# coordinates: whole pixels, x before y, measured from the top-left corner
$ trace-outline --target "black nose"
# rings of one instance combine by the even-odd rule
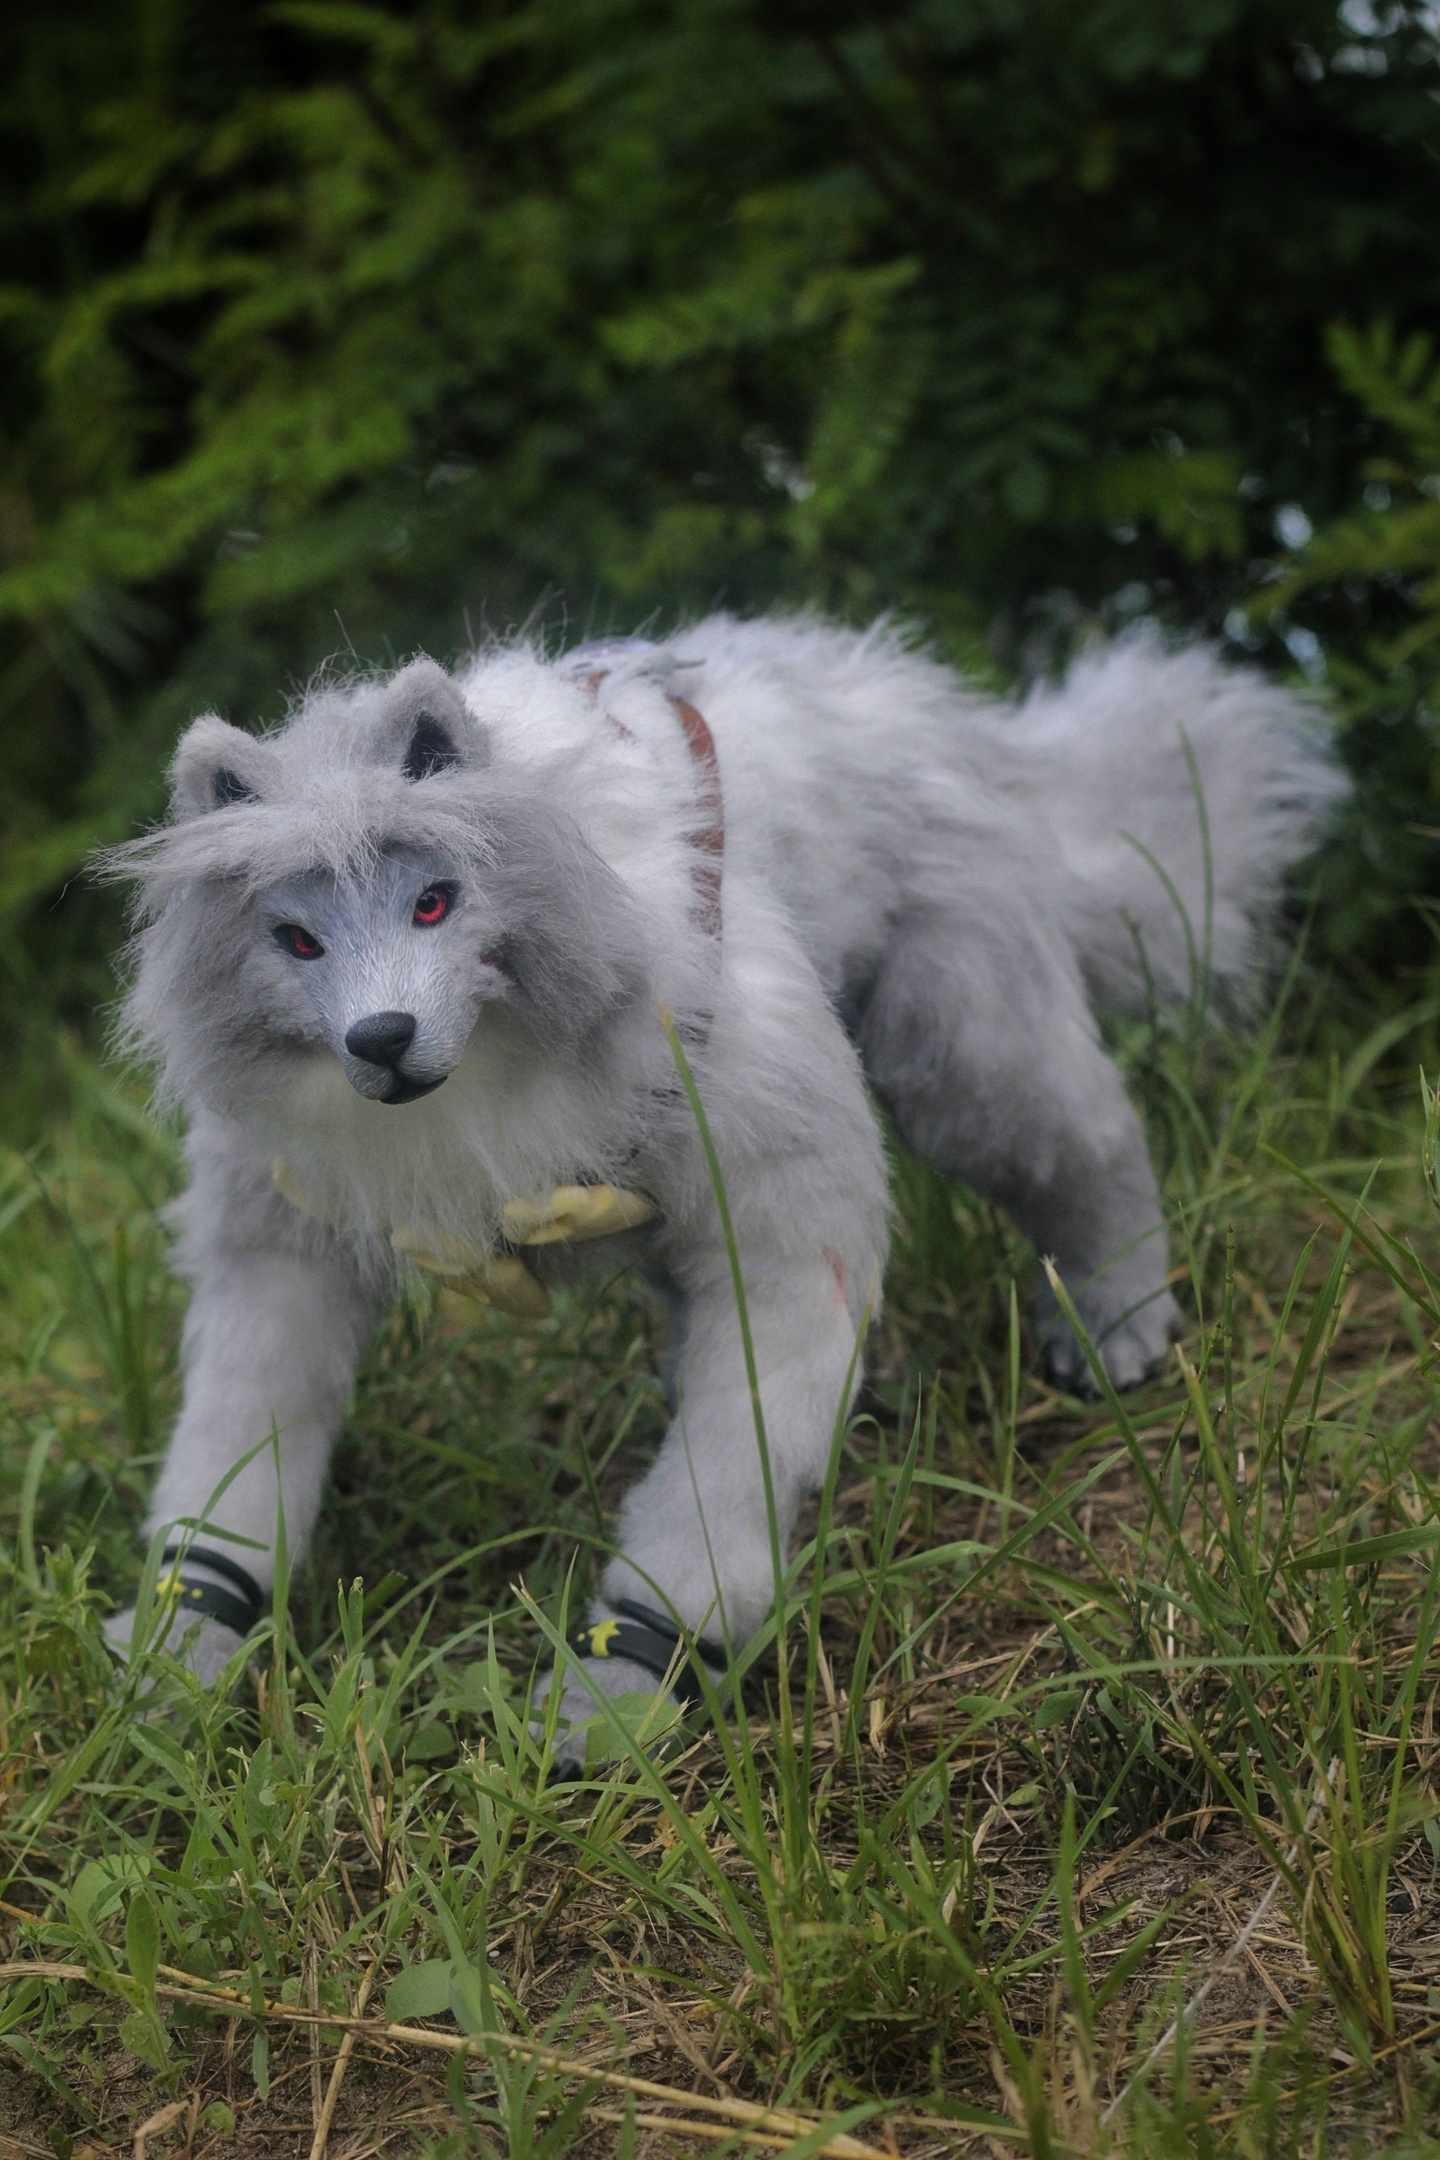
[[[354,1056],[376,1065],[391,1068],[397,1067],[414,1038],[417,1023],[414,1015],[399,1011],[382,1011],[363,1018],[350,1026],[345,1038],[346,1049]]]

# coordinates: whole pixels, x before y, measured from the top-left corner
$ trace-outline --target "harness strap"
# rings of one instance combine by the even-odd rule
[[[697,707],[674,690],[667,690],[666,696],[679,724],[696,771],[699,823],[691,838],[697,857],[693,872],[695,893],[691,918],[718,945],[723,931],[722,888],[725,842],[723,793],[716,747],[710,727]],[[598,701],[601,686],[612,670],[606,661],[655,650],[644,638],[617,638],[586,643],[565,656],[566,671],[577,674],[592,699]],[[613,715],[606,713],[607,721],[623,739],[634,741],[633,732]]]
[[[694,918],[698,926],[718,944],[723,931],[722,884],[725,843],[723,798],[717,754],[712,733],[700,710],[676,692],[668,692],[668,699],[680,723],[697,772],[697,799],[703,821],[692,839],[699,858],[694,867],[695,892]]]
[[[624,1617],[589,1623],[573,1632],[569,1645],[587,1659],[628,1659],[660,1679],[670,1678],[671,1690],[689,1715],[704,1705],[704,1692],[696,1661],[700,1661],[718,1676],[724,1673],[728,1662],[724,1649],[677,1626],[668,1617],[631,1599],[615,1600],[615,1610]],[[678,1653],[684,1652],[684,1661],[674,1670]]]
[[[265,1597],[254,1577],[228,1554],[209,1547],[167,1545],[161,1557],[164,1563],[179,1562],[157,1581],[157,1594],[174,1601],[178,1610],[187,1618],[210,1616],[242,1637],[248,1635],[260,1619]],[[187,1572],[187,1563],[198,1564],[226,1578],[234,1586],[233,1590]]]

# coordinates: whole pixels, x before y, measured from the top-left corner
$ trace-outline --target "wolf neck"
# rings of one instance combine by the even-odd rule
[[[489,1245],[499,1240],[504,1205],[577,1179],[613,1180],[635,1153],[645,1092],[637,1076],[562,1066],[480,1029],[444,1087],[419,1102],[395,1109],[357,1096],[329,1052],[315,1057],[287,1087],[266,1127],[267,1144],[284,1157],[320,1215],[358,1235],[387,1242],[397,1229],[417,1227],[470,1244]]]

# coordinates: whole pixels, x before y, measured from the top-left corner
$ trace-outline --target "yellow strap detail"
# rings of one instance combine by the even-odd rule
[[[503,1217],[507,1239],[520,1246],[536,1246],[560,1242],[581,1242],[629,1230],[656,1218],[660,1212],[653,1201],[639,1193],[607,1185],[555,1187],[546,1198],[513,1200],[504,1206]]]
[[[283,1157],[277,1156],[272,1163],[272,1178],[277,1189],[286,1200],[301,1212],[321,1222],[330,1223],[332,1218],[321,1202],[301,1181]]]
[[[402,1225],[391,1233],[391,1248],[421,1269],[439,1276],[449,1287],[521,1318],[544,1318],[551,1310],[550,1294],[515,1254],[490,1254],[477,1245]],[[553,1189],[546,1198],[510,1201],[502,1211],[507,1240],[521,1246],[587,1241],[634,1228],[657,1218],[660,1211],[648,1196],[618,1187],[565,1185]],[[272,1163],[273,1182],[284,1198],[302,1212],[324,1222],[330,1219],[325,1209],[281,1156]]]
[[[537,1319],[546,1317],[552,1308],[549,1292],[533,1275],[517,1255],[488,1255],[477,1247],[441,1239],[403,1227],[392,1232],[391,1248],[416,1266],[439,1277],[447,1287],[520,1318]]]
[[[198,1599],[204,1594],[198,1586],[184,1583],[177,1569],[171,1569],[157,1578],[155,1594],[157,1598],[179,1599],[183,1597]]]
[[[598,1657],[609,1657],[609,1643],[619,1631],[620,1621],[613,1619],[609,1619],[591,1625],[588,1631],[589,1639],[589,1654]]]

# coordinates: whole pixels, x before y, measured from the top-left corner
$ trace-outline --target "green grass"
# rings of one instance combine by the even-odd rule
[[[1140,1394],[1084,1405],[1044,1385],[1028,1331],[1030,1256],[994,1213],[908,1162],[896,1164],[902,1226],[866,1390],[784,1572],[783,1621],[754,1647],[732,1715],[657,1765],[639,1704],[605,1713],[586,1780],[557,1784],[526,1707],[601,1559],[613,1504],[663,1430],[651,1315],[619,1285],[530,1329],[426,1290],[393,1311],[364,1371],[317,1541],[226,1694],[206,1697],[161,1650],[117,1680],[98,1626],[135,1589],[144,1494],[173,1411],[179,1315],[156,1212],[176,1183],[175,1149],[124,1083],[74,1056],[65,1125],[43,1151],[0,1157],[0,1485],[8,1569],[0,1657],[5,1992],[0,1998],[0,2151],[200,2153],[309,2154],[326,2120],[329,2154],[791,2151],[1252,2156],[1431,2151],[1440,2095],[1440,1535],[1432,1342],[1440,1323],[1432,1164],[1415,1066],[1440,1067],[1432,1002],[1365,1032],[1291,997],[1254,1043],[1202,1046],[1190,1021],[1138,1030],[1123,1046],[1163,1162],[1188,1334],[1167,1374]]]

